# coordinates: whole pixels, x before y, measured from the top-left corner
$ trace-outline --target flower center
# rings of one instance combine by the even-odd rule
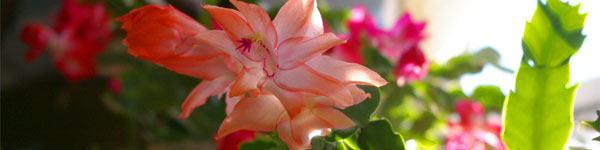
[[[270,53],[268,48],[263,44],[262,39],[263,35],[259,32],[255,32],[255,33],[243,37],[236,41],[241,43],[241,45],[236,48],[236,49],[240,50],[243,55],[246,52],[250,52],[250,51],[252,48],[252,44],[256,44],[260,46],[268,53]]]
[[[236,41],[241,43],[236,49],[240,50],[241,53],[247,57],[252,60],[258,61],[262,61],[263,65],[262,69],[267,77],[273,77],[278,69],[277,56],[273,53],[271,53],[271,49],[265,44],[270,44],[263,40],[263,36],[261,32],[254,32],[254,33],[243,37]]]

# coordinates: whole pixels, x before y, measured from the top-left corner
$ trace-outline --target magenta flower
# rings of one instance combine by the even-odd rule
[[[396,82],[398,86],[402,86],[406,83],[414,80],[418,80],[424,77],[428,70],[428,66],[427,61],[421,49],[416,45],[410,45],[401,55],[399,60],[393,70],[396,77]]]
[[[362,45],[361,37],[365,37],[368,43],[379,49],[380,53],[396,65],[393,72],[396,76],[398,86],[402,86],[406,83],[414,80],[418,80],[424,77],[428,70],[428,64],[423,52],[419,46],[420,41],[425,38],[423,31],[425,24],[424,22],[418,23],[412,20],[408,12],[398,20],[392,29],[386,31],[377,27],[373,18],[366,10],[364,6],[355,6],[351,12],[351,19],[346,23],[349,31],[348,35],[338,35],[342,38],[347,40],[347,43],[335,47],[329,54],[334,57],[349,62],[362,64],[361,51]]]
[[[392,29],[387,31],[383,31],[375,37],[376,47],[380,50],[382,54],[393,62],[397,62],[403,53],[409,49],[414,45],[418,46],[418,45],[425,36],[423,33],[423,30],[425,26],[424,22],[420,23],[414,22],[411,18],[410,13],[405,13],[396,23]]]
[[[328,54],[334,57],[347,62],[363,64],[363,61],[360,55],[360,51],[362,46],[361,40],[360,38],[364,33],[368,39],[376,39],[381,32],[374,23],[374,19],[368,14],[365,7],[361,6],[355,6],[351,11],[351,19],[346,22],[347,27],[349,32],[347,35],[343,34],[339,34],[338,36],[343,39],[347,39],[347,42],[336,47]]]
[[[486,121],[483,108],[480,104],[474,101],[461,100],[456,103],[455,108],[460,120],[456,122],[456,120],[448,122],[449,130],[448,136],[446,138],[446,149],[451,150],[486,150],[486,145],[492,147],[498,150],[502,150],[506,149],[500,138],[501,122],[499,118],[488,118]]]

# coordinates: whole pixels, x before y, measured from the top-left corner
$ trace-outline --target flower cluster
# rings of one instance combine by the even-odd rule
[[[226,93],[227,116],[218,130],[216,139],[240,130],[263,131],[277,131],[280,138],[287,143],[290,149],[303,149],[310,148],[309,133],[319,130],[326,135],[330,128],[339,129],[347,128],[355,125],[353,121],[338,110],[354,105],[366,99],[369,95],[355,85],[384,86],[387,82],[375,72],[359,64],[345,62],[321,54],[329,49],[345,42],[332,33],[324,33],[322,18],[314,0],[290,0],[284,4],[272,21],[265,10],[256,5],[230,0],[237,10],[208,5],[202,6],[223,30],[209,30],[171,6],[148,5],[132,11],[117,19],[123,23],[122,28],[128,33],[123,43],[129,48],[128,53],[143,60],[150,61],[175,72],[203,79],[190,93],[182,106],[181,118],[188,117],[196,107],[204,104],[209,96]]]
[[[96,68],[94,56],[103,51],[108,43],[110,38],[109,23],[109,17],[105,10],[104,5],[99,3],[92,5],[79,4],[73,0],[62,0],[63,6],[59,13],[54,16],[54,26],[50,27],[35,23],[27,24],[23,29],[19,38],[31,48],[26,54],[25,61],[31,61],[40,56],[47,47],[50,52],[51,58],[56,68],[72,83],[85,79],[88,79],[96,76]]]
[[[485,119],[483,107],[478,103],[473,101],[461,100],[456,103],[455,109],[460,119],[448,122],[449,129],[449,133],[446,138],[446,149],[461,150],[485,150],[488,145],[498,150],[502,150],[506,149],[500,137],[500,132],[502,127],[500,118],[491,118]]]
[[[419,46],[419,44],[425,37],[423,30],[426,24],[413,22],[409,13],[405,13],[402,17],[398,19],[392,29],[388,30],[381,29],[375,24],[375,20],[367,11],[365,7],[361,6],[356,6],[351,11],[351,18],[347,23],[347,27],[349,31],[348,35],[340,35],[348,40],[348,42],[334,48],[330,55],[348,62],[359,63],[363,63],[360,53],[362,47],[361,38],[363,36],[370,45],[377,48],[383,56],[395,64],[393,72],[396,76],[398,86],[402,86],[407,82],[423,78],[428,69],[428,64],[423,52]]]

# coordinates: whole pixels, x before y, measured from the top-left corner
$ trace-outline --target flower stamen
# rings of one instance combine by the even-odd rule
[[[262,41],[261,41],[263,36],[262,35],[260,32],[256,32],[252,34],[245,36],[239,40],[236,41],[242,43],[241,45],[236,48],[237,49],[242,49],[240,50],[242,54],[251,50],[253,42],[255,44],[257,44],[262,47],[265,51],[270,54],[269,49],[264,45]]]
[[[242,38],[239,40],[236,41],[242,43],[241,45],[236,48],[237,49],[239,49],[243,55],[245,52],[249,52],[252,46],[252,40],[246,38]]]

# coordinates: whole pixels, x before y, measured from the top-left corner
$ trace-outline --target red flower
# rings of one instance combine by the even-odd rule
[[[96,76],[95,62],[93,58],[95,55],[103,51],[109,41],[110,35],[108,26],[109,21],[109,17],[105,10],[104,6],[100,3],[92,5],[85,5],[77,3],[73,0],[62,0],[63,8],[54,17],[54,26],[50,27],[38,24],[27,24],[23,29],[20,37],[22,41],[30,47],[25,57],[26,61],[31,61],[39,56],[46,47],[50,50],[50,54],[56,68],[72,83],[85,79],[91,78]]]
[[[253,131],[245,130],[239,130],[221,138],[217,139],[214,141],[217,148],[217,150],[237,150],[239,149],[239,145],[244,142],[250,141],[256,138],[255,134]]]
[[[488,121],[484,116],[484,111],[482,105],[473,101],[462,100],[457,102],[455,108],[458,115],[459,115],[460,121],[452,121],[448,122],[449,128],[449,133],[446,139],[446,149],[451,150],[486,150],[486,144],[498,150],[502,150],[506,149],[500,138],[501,123],[499,118],[488,118]]]

